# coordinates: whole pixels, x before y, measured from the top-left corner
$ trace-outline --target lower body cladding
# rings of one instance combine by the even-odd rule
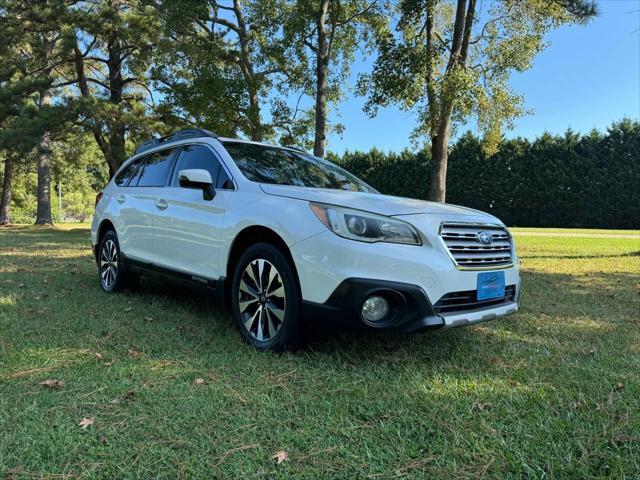
[[[395,282],[355,278],[351,278],[343,281],[324,304],[303,301],[304,316],[316,319],[327,318],[358,318],[370,328],[409,333],[432,329],[440,329],[470,325],[503,317],[518,312],[519,285],[507,286],[504,297],[481,301],[469,301],[476,295],[476,291],[455,292],[432,305],[424,291],[419,286]]]

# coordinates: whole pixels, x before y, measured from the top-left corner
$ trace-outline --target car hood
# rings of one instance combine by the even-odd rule
[[[386,195],[329,189],[313,188],[282,185],[260,184],[261,189],[267,194],[346,207],[389,216],[424,214],[455,215],[481,215],[486,217],[495,218],[485,213],[477,210],[459,206]]]

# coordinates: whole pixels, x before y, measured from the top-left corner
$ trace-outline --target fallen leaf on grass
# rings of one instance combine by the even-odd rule
[[[585,405],[584,402],[580,400],[575,400],[571,402],[569,406],[572,410],[576,410],[581,409],[586,406]]]
[[[204,385],[205,381],[203,378],[197,378],[194,380],[194,384],[197,385]]]
[[[277,452],[270,458],[277,460],[277,464],[279,465],[287,459],[288,459],[288,452],[282,450]]]
[[[476,409],[482,411],[489,410],[492,406],[492,404],[488,402],[480,402],[476,401],[472,406],[472,409]]]
[[[140,357],[140,352],[133,348],[128,350],[129,355],[133,358],[136,359]]]
[[[49,379],[39,383],[39,385],[44,386],[51,389],[58,389],[63,387],[64,386],[64,382],[60,380],[56,379]]]
[[[94,424],[95,420],[96,419],[92,418],[83,417],[80,423],[79,424],[80,427],[85,430],[90,426]]]

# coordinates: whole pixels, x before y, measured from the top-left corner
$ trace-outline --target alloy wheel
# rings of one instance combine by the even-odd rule
[[[105,241],[103,245],[100,257],[100,271],[101,281],[105,289],[109,290],[113,287],[116,281],[118,272],[118,251],[115,242],[110,238]]]
[[[286,305],[286,297],[285,290],[280,273],[272,263],[263,259],[254,259],[247,265],[241,276],[238,294],[240,314],[245,328],[252,337],[259,341],[267,341],[275,337],[283,324]]]

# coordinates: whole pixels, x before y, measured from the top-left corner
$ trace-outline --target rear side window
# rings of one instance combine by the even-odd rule
[[[202,145],[189,145],[183,147],[179,155],[172,180],[172,186],[178,186],[179,171],[189,169],[203,169],[209,171],[215,188],[220,189],[233,189],[233,184],[218,160],[210,149]]]
[[[129,182],[134,175],[138,167],[145,158],[146,157],[142,157],[131,162],[115,176],[114,182],[117,186],[122,187],[127,186]]]
[[[155,187],[164,186],[170,171],[174,154],[177,149],[167,149],[149,155],[144,163],[136,173],[137,181],[137,186],[142,187]],[[135,185],[133,179],[129,185]]]

